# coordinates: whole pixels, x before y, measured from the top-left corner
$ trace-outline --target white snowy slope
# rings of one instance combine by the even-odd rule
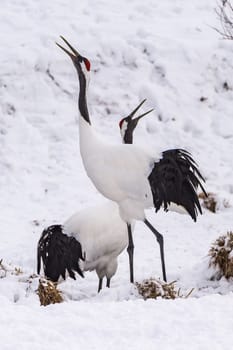
[[[14,350],[18,345],[22,349],[98,349],[155,349],[172,350],[232,349],[233,343],[232,326],[233,282],[222,279],[218,282],[210,281],[207,256],[210,245],[218,236],[232,230],[233,204],[233,120],[233,42],[222,41],[214,28],[220,24],[215,12],[216,3],[211,0],[116,1],[60,0],[53,1],[1,0],[0,25],[0,259],[10,270],[6,277],[1,270],[0,279],[0,350]],[[103,201],[85,174],[78,148],[78,112],[77,105],[78,79],[71,62],[55,44],[61,34],[92,62],[92,73],[89,91],[89,108],[95,128],[109,141],[121,143],[118,121],[133,110],[139,102],[146,98],[145,110],[155,109],[138,127],[134,137],[135,143],[158,152],[173,147],[185,148],[192,153],[206,179],[206,190],[218,194],[219,206],[216,215],[206,210],[195,224],[187,215],[148,211],[148,217],[158,230],[164,234],[168,281],[176,280],[184,295],[194,287],[193,293],[188,299],[143,301],[129,281],[128,259],[126,251],[120,255],[118,271],[112,280],[112,288],[96,292],[97,278],[95,273],[87,273],[85,279],[68,280],[59,285],[66,300],[61,304],[41,307],[36,292],[38,278],[28,279],[36,270],[36,245],[42,231],[47,225],[63,222],[75,211]],[[150,232],[137,222],[134,233],[135,247],[135,279],[140,282],[147,277],[162,277],[158,244]],[[15,267],[22,269],[22,274],[16,275]]]

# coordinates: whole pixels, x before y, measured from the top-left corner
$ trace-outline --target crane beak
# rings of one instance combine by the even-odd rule
[[[64,52],[68,54],[68,55],[72,60],[73,62],[76,58],[81,57],[82,57],[78,52],[77,50],[72,47],[66,39],[62,36],[60,36],[60,37],[70,49],[72,52],[69,51],[62,46],[58,43],[56,41],[56,45],[61,48]]]
[[[145,116],[153,111],[155,109],[152,109],[144,113],[133,119],[132,119],[135,114],[144,103],[145,103],[146,99],[144,99],[129,115],[127,118],[131,119],[129,120],[134,120],[136,123],[137,126],[138,121]]]
[[[155,109],[152,109],[148,111],[133,119],[138,121],[145,116],[153,111]]]
[[[127,118],[133,119],[132,118],[142,105],[145,103],[146,99],[145,99],[131,112]]]

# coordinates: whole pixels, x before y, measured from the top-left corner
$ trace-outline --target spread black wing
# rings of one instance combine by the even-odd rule
[[[202,212],[197,193],[197,188],[199,185],[207,197],[207,195],[203,187],[202,183],[204,179],[197,167],[197,165],[191,156],[189,152],[181,149],[171,149],[162,153],[162,158],[159,162],[155,163],[152,171],[148,178],[151,187],[154,205],[157,213],[161,206],[166,210],[171,202],[183,206],[190,215],[195,222],[196,220],[197,214]]]
[[[80,259],[84,260],[82,252],[81,244],[73,237],[67,236],[63,231],[62,225],[52,225],[47,228],[43,231],[37,246],[37,273],[40,274],[41,264],[41,258],[42,260],[44,269],[44,273],[47,278],[56,283],[61,275],[65,280],[66,274],[66,270],[71,278],[75,279],[75,270],[80,276],[84,277],[84,276],[79,264]]]

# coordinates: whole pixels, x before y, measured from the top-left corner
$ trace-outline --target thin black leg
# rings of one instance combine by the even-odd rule
[[[108,278],[107,279],[106,287],[110,288],[110,280],[112,279]]]
[[[103,278],[99,278],[98,292],[99,293],[102,288],[102,286]]]
[[[134,268],[133,263],[134,245],[133,241],[131,225],[129,224],[127,224],[128,234],[128,246],[127,250],[129,257],[130,276],[130,282],[133,283],[134,283]]]
[[[166,283],[167,280],[166,275],[165,261],[164,256],[164,241],[163,237],[151,224],[146,218],[144,221],[144,222],[146,225],[153,233],[156,237],[158,244],[159,242],[160,249],[161,261],[162,267],[163,279]]]

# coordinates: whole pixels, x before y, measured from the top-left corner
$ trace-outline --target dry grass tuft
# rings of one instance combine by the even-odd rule
[[[203,206],[207,209],[214,213],[216,213],[217,205],[217,199],[215,194],[210,192],[209,194],[208,192],[208,196],[207,198],[203,192],[199,194],[199,198],[202,199]]]
[[[3,263],[3,259],[1,259],[0,262],[0,278],[2,278],[6,277],[7,271],[7,270],[4,264]]]
[[[230,206],[229,202],[225,199],[220,199],[216,194],[211,192],[207,193],[208,197],[207,198],[203,192],[198,195],[198,196],[201,200],[202,204],[203,207],[209,210],[214,213],[221,208],[229,208]]]
[[[20,267],[12,267],[12,265],[11,264],[3,263],[3,259],[0,259],[0,278],[4,278],[10,273],[11,275],[15,275],[17,276],[23,274],[23,272]]]
[[[229,231],[226,235],[220,236],[212,245],[209,251],[210,260],[209,265],[209,266],[214,268],[216,271],[216,273],[213,279],[219,279],[224,276],[227,280],[228,279],[233,276],[233,232]]]
[[[57,284],[45,279],[46,278],[42,278],[39,280],[39,284],[37,293],[39,297],[41,305],[46,306],[50,304],[60,303],[63,302],[63,298],[60,291],[57,288]]]
[[[187,298],[192,293],[193,289],[185,296],[181,295],[180,293],[180,289],[176,290],[175,285],[176,281],[170,282],[171,283],[166,283],[156,279],[152,278],[145,280],[141,283],[136,282],[136,286],[140,295],[142,295],[144,299],[145,300],[149,298],[156,299],[159,297],[166,299]]]

